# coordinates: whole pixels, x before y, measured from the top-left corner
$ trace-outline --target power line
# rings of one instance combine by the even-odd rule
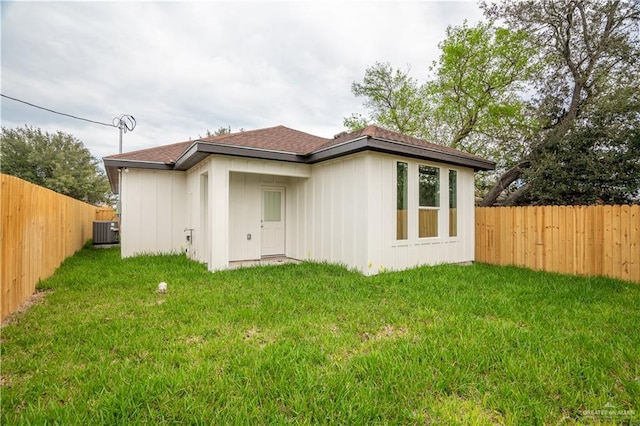
[[[118,125],[96,121],[88,119],[57,111],[47,108],[30,103],[22,100],[5,95],[0,93],[0,96],[15,101],[43,110],[53,113],[68,117],[79,120],[110,127],[114,127],[118,128]]]

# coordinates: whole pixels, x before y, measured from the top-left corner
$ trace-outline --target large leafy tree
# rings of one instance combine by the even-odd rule
[[[481,205],[492,205],[506,192],[506,204],[518,203],[520,198],[531,201],[535,200],[535,191],[526,196],[536,175],[528,169],[543,170],[556,165],[553,153],[561,146],[570,147],[571,142],[580,139],[571,133],[586,131],[585,126],[602,125],[606,124],[596,113],[603,108],[611,110],[609,103],[621,94],[636,90],[640,81],[638,25],[640,18],[640,4],[637,0],[623,1],[542,0],[540,1],[504,2],[482,5],[488,17],[504,20],[512,29],[526,32],[537,49],[538,55],[531,60],[540,64],[540,71],[531,81],[533,96],[531,100],[532,111],[541,124],[541,129],[527,138],[528,150],[512,167],[504,172],[484,198]],[[570,186],[576,175],[564,175],[566,181],[557,185],[564,174],[557,174],[543,179],[537,179],[536,186],[545,185],[548,192],[557,194],[550,200],[547,196],[546,202],[563,203],[573,201],[563,198],[562,192],[556,192],[553,188]],[[593,157],[598,155],[593,149],[598,145],[608,145],[607,131],[589,133],[591,138],[597,138],[597,144],[591,144]],[[614,156],[617,149],[613,145],[605,149]],[[607,188],[595,179],[591,184]],[[633,180],[630,176],[628,187],[633,188]]]
[[[584,112],[584,118],[578,119],[564,137],[547,140],[544,149],[539,152],[535,161],[522,172],[526,189],[518,199],[518,204],[622,204],[640,202],[640,93],[632,88],[625,88],[615,92],[609,97],[598,102],[596,110]]]
[[[497,160],[500,168],[511,166],[511,159],[522,154],[523,150],[520,136],[537,125],[526,110],[526,104],[515,95],[535,69],[528,60],[534,53],[525,33],[513,32],[489,23],[481,23],[471,27],[466,24],[459,27],[448,27],[447,37],[439,46],[442,52],[439,59],[431,67],[433,78],[422,84],[410,77],[408,71],[394,70],[389,63],[377,63],[366,70],[363,82],[352,84],[352,92],[357,96],[364,97],[369,119],[355,113],[343,121],[351,131],[372,122],[387,128]]]
[[[506,129],[522,129],[535,124],[528,121],[524,103],[516,95],[535,68],[529,62],[534,51],[525,32],[496,27],[491,23],[481,23],[469,28],[466,23],[460,27],[448,27],[445,41],[439,44],[442,53],[438,61],[430,69],[435,72],[435,78],[426,84],[429,114],[426,118],[430,133],[454,148],[474,152],[480,152],[495,156],[505,145],[502,135]],[[492,141],[499,144],[491,146]]]
[[[633,151],[625,151],[634,138],[630,128],[615,130],[616,137],[609,137],[613,127],[598,111],[605,110],[617,117],[625,117],[628,123],[635,116],[618,103],[622,97],[637,90],[640,71],[638,67],[638,39],[639,1],[540,0],[516,2],[482,3],[486,16],[492,21],[500,22],[507,28],[497,28],[489,23],[449,28],[446,40],[440,44],[442,55],[432,68],[434,78],[421,86],[416,85],[415,95],[422,100],[419,108],[395,110],[408,113],[403,122],[415,120],[422,124],[415,135],[494,159],[499,165],[481,205],[545,202],[572,203],[589,197],[571,197],[556,188],[571,188],[574,175],[567,172],[579,168],[572,153],[579,152],[590,156],[589,164],[604,164],[604,152],[611,161],[607,164],[634,164]],[[582,184],[619,189],[626,185],[625,193],[633,194],[634,176],[619,172],[616,185],[604,185],[596,179],[597,173],[585,173],[594,180]],[[367,92],[353,92],[368,99],[365,105],[372,111],[374,87]],[[597,200],[624,199],[610,191],[610,196],[601,192]],[[379,118],[385,114],[371,114],[371,120],[386,125]],[[561,173],[557,167],[560,153],[565,156]],[[378,102],[373,104],[384,112],[390,106]],[[591,142],[584,145],[583,138],[588,136]],[[393,85],[387,85],[386,91],[393,91]],[[344,121],[347,126],[359,123]],[[551,169],[559,172],[550,177]]]
[[[108,181],[105,174],[99,166],[98,160],[93,157],[83,143],[72,136],[62,132],[52,134],[33,127],[26,127],[12,129],[2,128],[0,156],[0,172],[12,175],[88,203],[97,204],[110,202],[112,195]]]

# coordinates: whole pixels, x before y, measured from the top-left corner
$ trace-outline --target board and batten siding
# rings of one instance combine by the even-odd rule
[[[176,171],[162,171],[135,169],[131,168],[126,172],[121,173],[122,179],[122,189],[121,193],[122,207],[121,234],[121,253],[123,257],[152,253],[179,253],[185,241],[183,229],[186,221],[186,180],[184,172]]]
[[[210,198],[212,182],[210,176],[210,160],[206,159],[190,169],[186,173],[187,179],[186,198],[187,212],[185,226],[185,241],[188,232],[192,240],[186,246],[186,255],[193,260],[203,263],[208,263],[210,250],[209,243],[206,239],[209,234],[208,230],[211,225],[211,205]]]
[[[366,154],[357,154],[313,165],[311,171],[311,178],[295,180],[292,184],[289,211],[297,217],[290,226],[297,228],[292,233],[296,241],[292,243],[291,256],[296,258],[337,263],[360,269],[366,261],[367,233],[366,202],[364,189],[367,185]]]
[[[230,177],[229,208],[230,209],[229,224],[230,261],[260,259],[261,255],[261,241],[260,237],[261,231],[260,225],[261,217],[261,175],[254,174],[231,172]],[[247,239],[249,234],[252,239]]]

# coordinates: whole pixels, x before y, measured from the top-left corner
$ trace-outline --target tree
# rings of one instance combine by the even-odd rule
[[[482,3],[482,7],[490,21],[471,27],[449,27],[446,40],[439,45],[443,53],[433,66],[434,78],[423,85],[407,84],[422,101],[417,108],[395,108],[396,113],[405,111],[408,116],[394,122],[419,122],[421,126],[414,135],[493,159],[498,164],[494,181],[480,205],[542,201],[544,192],[559,194],[549,188],[542,190],[540,184],[571,188],[572,175],[559,172],[550,177],[549,170],[559,170],[553,162],[559,154],[565,157],[563,171],[577,170],[569,163],[578,146],[589,151],[592,161],[605,151],[610,158],[622,154],[633,139],[632,132],[606,139],[611,129],[596,111],[606,109],[617,116],[630,117],[621,109],[616,110],[606,103],[619,101],[621,93],[633,93],[640,84],[638,26],[640,10],[640,1],[531,0],[519,2]],[[354,94],[367,97],[365,104],[373,113],[371,119],[384,126],[380,117],[392,116],[390,106],[374,97],[375,86],[365,92],[353,90]],[[392,99],[397,87],[379,84],[386,99]],[[579,136],[592,139],[588,145],[578,144]],[[633,179],[628,178],[625,185],[633,192]],[[494,28],[493,21],[502,23],[506,28]],[[592,185],[600,185],[593,174],[587,174],[594,178]],[[604,126],[596,132],[588,126]],[[621,199],[612,194],[600,198]],[[410,76],[404,75],[402,80],[411,83]],[[389,65],[387,75],[394,75]]]
[[[640,93],[630,88],[626,88],[615,92],[613,96],[600,101],[596,110],[583,113],[587,118],[577,120],[565,137],[549,140],[532,165],[523,171],[523,177],[527,184],[527,189],[518,200],[518,204],[624,204],[640,202]]]
[[[110,202],[112,195],[108,181],[104,172],[100,169],[98,160],[93,157],[83,143],[70,135],[59,131],[55,134],[43,133],[41,129],[25,126],[24,128],[8,129],[3,127],[2,132],[0,152],[0,169],[2,173],[12,175],[88,203],[97,204]]]
[[[531,59],[541,64],[540,72],[531,80],[535,95],[531,101],[532,109],[542,126],[528,141],[528,150],[513,167],[505,171],[481,202],[483,206],[493,205],[504,192],[514,183],[518,188],[507,196],[505,203],[513,204],[528,191],[535,173],[523,174],[529,168],[539,169],[549,162],[549,154],[564,140],[565,144],[577,138],[570,133],[581,126],[575,124],[589,112],[598,111],[600,103],[621,89],[638,87],[638,59],[640,55],[638,44],[638,23],[640,19],[640,8],[637,0],[627,2],[617,1],[543,0],[539,1],[507,2],[482,5],[488,18],[504,20],[512,30],[527,32],[539,54]],[[557,174],[545,180],[547,184],[556,183],[561,176]],[[596,119],[592,123],[602,122]]]
[[[369,109],[371,118],[367,119],[359,114],[353,114],[343,120],[345,127],[352,131],[359,129],[373,122],[389,129],[413,136],[424,137],[425,129],[424,104],[423,89],[414,78],[409,77],[408,72],[393,69],[390,64],[378,62],[367,69],[362,83],[352,83],[352,91],[355,96],[365,97],[364,105]]]
[[[224,135],[232,133],[231,132],[231,126],[227,126],[227,127],[222,126],[213,132],[207,129],[206,133],[204,137],[212,137]],[[245,132],[244,128],[240,128],[239,131],[241,132]],[[199,134],[199,138],[202,138],[201,134],[200,136]]]
[[[430,133],[454,148],[495,157],[507,146],[514,147],[512,133],[508,131],[508,138],[504,138],[505,131],[514,128],[520,131],[534,125],[525,113],[525,104],[517,94],[524,88],[524,83],[536,68],[528,62],[536,49],[529,43],[526,33],[522,31],[510,31],[504,28],[496,27],[491,23],[481,23],[469,28],[465,22],[461,27],[447,27],[446,39],[438,45],[442,52],[438,61],[432,65],[431,70],[435,72],[435,78],[427,83],[427,94],[430,113],[426,125],[431,128]]]
[[[230,126],[226,127],[222,126],[213,132],[207,129],[205,136],[206,137],[211,137],[223,135],[232,133],[231,132],[231,128]],[[201,137],[203,136],[198,136]]]
[[[442,51],[439,60],[432,65],[433,78],[421,85],[406,72],[393,69],[389,63],[378,63],[367,69],[362,83],[352,83],[353,94],[365,98],[364,105],[368,110],[370,119],[354,113],[343,121],[351,131],[373,122],[386,128],[492,158],[501,166],[515,155],[522,155],[522,145],[514,142],[513,129],[519,129],[519,135],[535,124],[525,110],[526,105],[516,94],[534,69],[529,62],[533,49],[523,32],[512,32],[489,23],[482,23],[470,28],[466,23],[459,27],[448,27],[447,37],[439,46]]]

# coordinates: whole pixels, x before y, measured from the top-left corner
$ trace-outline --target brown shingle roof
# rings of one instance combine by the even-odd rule
[[[104,157],[105,167],[113,188],[116,188],[117,169],[124,167],[135,167],[170,170],[186,170],[211,154],[233,155],[310,164],[365,150],[369,150],[466,166],[478,170],[490,170],[495,167],[495,163],[449,147],[432,143],[375,126],[368,126],[355,132],[342,133],[331,139],[316,136],[282,126],[209,137]]]
[[[222,145],[244,147],[304,155],[312,152],[330,140],[282,126],[241,132],[198,139],[199,141]]]
[[[201,138],[194,141],[183,142],[103,157],[109,160],[124,160],[171,163],[178,158],[195,142],[201,142],[220,145],[260,149],[270,151],[285,152],[303,155],[310,153],[333,140],[316,136],[282,126],[274,127]]]
[[[192,140],[183,142],[151,148],[144,149],[120,154],[111,155],[103,158],[110,160],[125,160],[147,162],[156,162],[169,164],[172,163],[194,143]]]
[[[284,152],[305,155],[327,148],[364,137],[369,137],[407,144],[454,155],[478,159],[480,157],[445,146],[428,142],[424,140],[412,137],[376,126],[371,125],[357,131],[349,133],[344,132],[331,139],[323,138],[282,126],[240,132],[197,139],[197,141],[218,145],[253,148],[271,151]],[[195,141],[186,141],[178,143],[108,156],[104,159],[115,160],[127,160],[149,162],[172,163],[184,153]]]

